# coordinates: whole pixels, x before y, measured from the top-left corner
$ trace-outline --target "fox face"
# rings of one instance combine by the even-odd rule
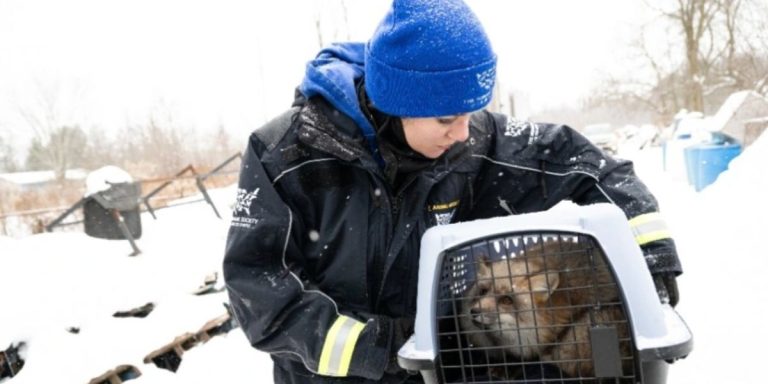
[[[476,284],[465,296],[468,301],[465,305],[466,311],[465,321],[470,321],[472,327],[497,332],[489,332],[490,338],[498,338],[497,342],[502,345],[517,346],[513,354],[523,358],[528,358],[536,355],[540,352],[542,332],[547,333],[552,330],[548,328],[538,329],[534,326],[537,317],[550,315],[546,312],[541,312],[536,309],[544,306],[559,285],[559,272],[542,272],[542,265],[514,259],[490,263],[486,261],[479,264]],[[479,343],[487,345],[489,340],[483,340]]]

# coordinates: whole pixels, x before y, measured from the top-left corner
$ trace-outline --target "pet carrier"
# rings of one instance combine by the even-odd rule
[[[692,349],[692,336],[687,326],[670,305],[660,302],[644,259],[622,211],[609,203],[584,207],[568,207],[551,211],[433,227],[422,237],[415,335],[399,350],[399,364],[409,371],[420,371],[427,383],[598,383],[607,382],[664,384],[669,362],[686,356]]]

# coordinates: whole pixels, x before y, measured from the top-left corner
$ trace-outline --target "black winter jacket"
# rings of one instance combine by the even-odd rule
[[[393,344],[393,318],[414,317],[420,237],[429,227],[445,223],[546,210],[565,199],[580,204],[612,202],[631,218],[658,211],[657,202],[634,173],[631,162],[610,158],[569,127],[515,121],[485,111],[472,114],[469,140],[454,146],[425,170],[405,180],[397,192],[391,189],[354,122],[318,96],[254,131],[244,156],[237,201],[228,237],[223,269],[231,303],[238,321],[253,346],[273,355],[276,382],[404,382],[406,373],[384,374],[387,363],[400,346]],[[666,237],[641,245],[651,272],[681,273],[672,239]]]

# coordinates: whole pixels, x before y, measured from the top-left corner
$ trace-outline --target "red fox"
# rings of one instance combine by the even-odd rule
[[[599,249],[585,242],[539,241],[535,244],[528,244],[525,251],[514,257],[491,262],[484,256],[476,266],[477,279],[464,296],[462,307],[461,325],[471,344],[482,347],[497,347],[509,356],[525,361],[538,360],[553,364],[570,377],[594,377],[589,331],[592,324],[603,324],[617,327],[622,357],[631,356],[625,315],[620,305],[618,289]],[[622,359],[624,372],[631,370],[632,359]]]

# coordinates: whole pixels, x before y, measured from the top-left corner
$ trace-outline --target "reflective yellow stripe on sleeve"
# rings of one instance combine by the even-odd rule
[[[360,322],[344,315],[340,315],[333,324],[329,330],[326,336],[320,358],[318,372],[322,375],[343,377],[347,375],[351,361],[355,345],[360,334],[365,326],[365,323]]]
[[[664,220],[659,212],[654,212],[637,216],[629,220],[629,223],[636,241],[640,246],[651,242],[672,237]]]

